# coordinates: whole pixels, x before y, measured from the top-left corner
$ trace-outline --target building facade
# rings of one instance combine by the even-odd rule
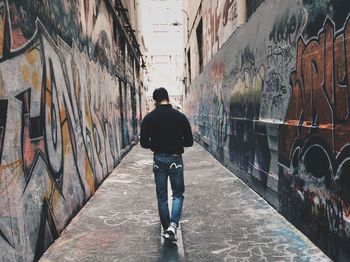
[[[93,194],[99,185],[120,161],[122,156],[137,139],[139,131],[139,124],[145,109],[141,67],[142,59],[137,36],[136,7],[127,5],[132,1],[104,0],[78,1],[0,0],[0,7],[0,245],[1,261],[36,261],[52,242],[56,239],[67,224]]]
[[[185,112],[190,119],[198,141],[223,163],[263,197],[334,260],[349,261],[350,229],[350,160],[350,133],[348,129],[349,114],[350,22],[350,3],[345,0],[321,0],[317,1],[295,0],[203,0],[187,1],[186,11],[189,15],[189,39],[186,46],[186,73]]]
[[[182,107],[183,75],[183,71],[184,37],[184,30],[186,30],[186,24],[182,21],[185,14],[183,12],[183,0],[144,0],[140,2],[141,17],[140,21],[145,44],[145,60],[147,67],[147,73],[145,76],[145,83],[148,89],[147,96],[150,103],[148,107],[151,111],[154,107],[152,100],[152,94],[155,88],[164,87],[168,90],[171,102],[176,107]]]

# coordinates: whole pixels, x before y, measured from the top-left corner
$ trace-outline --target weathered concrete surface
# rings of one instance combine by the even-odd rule
[[[182,219],[182,233],[186,261],[331,261],[324,254],[282,217],[262,199],[200,147],[198,144],[187,150],[184,157],[186,190],[184,209]],[[158,219],[155,190],[152,172],[152,154],[136,146],[115,170],[104,182],[93,197],[66,229],[63,234],[45,253],[40,261],[176,261],[181,259],[176,246],[162,246],[160,236],[160,224]]]

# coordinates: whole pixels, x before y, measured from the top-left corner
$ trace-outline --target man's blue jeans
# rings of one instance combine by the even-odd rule
[[[183,172],[184,168],[182,159],[181,155],[176,155],[161,153],[154,155],[154,161],[153,170],[155,178],[156,189],[158,204],[159,215],[164,231],[167,229],[171,222],[175,222],[178,226],[182,210],[184,196],[183,195],[185,189],[184,184],[184,177]],[[168,190],[167,184],[168,178],[169,176],[173,195],[171,217],[170,217],[168,205]]]

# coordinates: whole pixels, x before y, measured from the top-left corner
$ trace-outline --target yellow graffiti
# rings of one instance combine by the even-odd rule
[[[70,135],[68,127],[67,120],[62,127],[62,131],[63,147],[63,151],[65,156],[70,154],[72,151],[72,147],[70,141]],[[63,119],[62,117],[61,119]]]
[[[39,73],[36,69],[34,72],[33,70],[32,77],[32,85],[34,89],[39,90],[40,88],[40,84]]]
[[[239,78],[235,85],[234,85],[232,89],[231,96],[234,97],[238,95],[251,94],[254,96],[252,98],[255,102],[255,100],[259,101],[260,97],[261,88],[263,84],[263,82],[265,78],[265,70],[263,66],[262,66],[258,72],[253,76],[249,73],[248,72],[244,72],[243,78]]]
[[[41,86],[40,69],[41,64],[40,63],[40,56],[39,51],[35,49],[30,49],[25,55],[25,60],[21,66],[21,71],[24,82],[31,86],[36,90],[40,90]]]
[[[85,158],[85,171],[86,181],[90,188],[92,195],[95,191],[95,187],[94,176],[91,169],[90,164],[87,158]]]
[[[27,61],[32,65],[34,65],[35,62],[38,61],[39,57],[38,51],[37,51],[34,49],[31,50],[25,54]]]
[[[22,64],[24,65],[21,65],[21,71],[23,78],[23,79],[28,85],[29,81],[29,68],[26,64]]]

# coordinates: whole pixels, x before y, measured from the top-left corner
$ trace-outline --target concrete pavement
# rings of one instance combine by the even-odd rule
[[[183,214],[181,220],[182,246],[164,244],[161,240],[160,232],[161,228],[158,216],[155,189],[152,171],[152,152],[143,149],[137,144],[122,162],[104,182],[92,198],[67,227],[60,238],[49,248],[40,261],[331,261],[321,251],[254,192],[219,163],[196,143],[194,147],[186,149],[184,157],[186,190]]]

